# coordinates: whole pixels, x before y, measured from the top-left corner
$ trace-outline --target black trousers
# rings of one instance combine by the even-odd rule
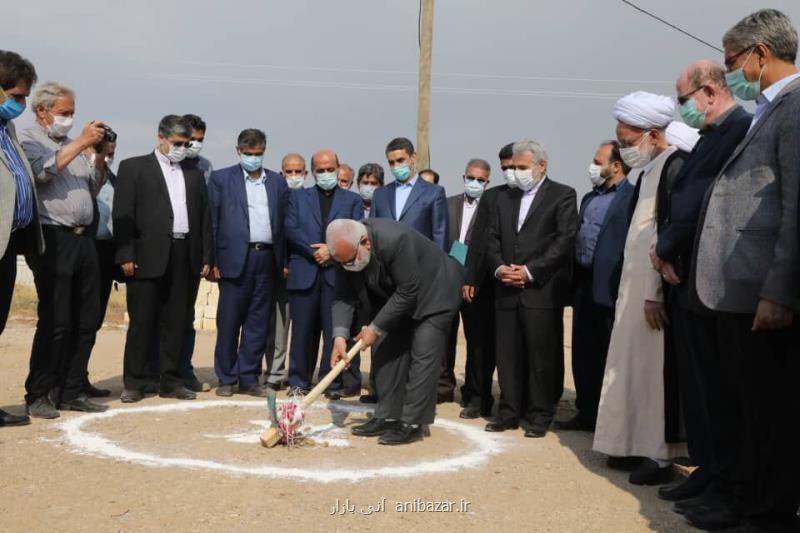
[[[718,472],[718,461],[730,453],[731,445],[717,428],[715,436],[715,427],[720,424],[736,426],[738,418],[722,421],[726,411],[716,413],[711,408],[711,402],[717,402],[721,394],[721,379],[725,362],[719,348],[719,335],[717,319],[696,313],[675,301],[670,307],[673,341],[677,366],[681,408],[686,434],[687,445],[692,462],[700,468],[700,473],[710,479]]]
[[[573,307],[572,338],[572,370],[576,392],[576,407],[580,418],[585,424],[594,425],[596,421],[607,356],[614,321],[615,309],[595,304],[593,297],[591,281],[580,284],[576,289]]]
[[[100,275],[97,255],[92,238],[85,235],[77,235],[57,226],[42,226],[46,249],[43,256],[29,255],[25,258],[33,273],[38,297],[38,320],[32,347],[29,375],[26,380],[26,402],[30,404],[57,387],[61,389],[60,400],[72,400],[82,394],[88,373],[88,362],[95,340],[97,320],[99,313],[99,283]]]
[[[510,309],[496,309],[496,348],[498,377],[501,391],[498,418],[506,422],[517,422],[522,419],[531,427],[547,429],[552,421],[557,403],[563,389],[564,367],[563,336],[563,309],[530,309],[521,307]]]
[[[463,303],[461,310],[461,317],[466,344],[466,358],[464,383],[461,388],[462,402],[464,406],[476,407],[480,409],[482,415],[487,416],[491,414],[494,401],[492,394],[493,377],[496,363],[495,352],[494,293],[481,287],[472,303]],[[450,338],[453,354],[455,354],[458,323],[456,322]]]
[[[17,232],[13,232],[10,236],[7,248],[4,254],[0,259],[0,335],[3,332],[7,321],[12,300],[16,277],[17,249]]]
[[[796,384],[800,372],[800,322],[796,314],[792,328],[773,331],[751,331],[753,317],[748,315],[723,315],[717,318],[719,355],[725,380],[721,392],[711,404],[714,422],[713,430],[720,444],[729,447],[730,453],[720,460],[721,477],[740,499],[738,506],[752,519],[790,519],[797,511],[800,504],[800,462],[796,459],[800,447],[800,424],[796,421],[800,409],[800,390]]]
[[[100,276],[100,282],[99,295],[100,299],[99,318],[97,326],[97,331],[101,328],[103,324],[111,291],[116,277],[116,273],[120,268],[115,261],[115,246],[112,240],[95,240],[94,244],[97,252]]]
[[[165,273],[160,278],[146,279],[128,279],[127,284],[127,307],[130,319],[124,354],[124,385],[126,389],[142,390],[153,381],[149,363],[154,345],[159,344],[159,388],[164,391],[171,391],[183,384],[180,372],[180,357],[186,341],[186,326],[193,309],[199,284],[199,273],[191,271],[189,261],[189,242],[185,240],[172,240],[170,255]]]

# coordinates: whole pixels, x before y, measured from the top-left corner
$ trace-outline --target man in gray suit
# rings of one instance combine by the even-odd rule
[[[0,335],[3,331],[8,317],[16,276],[17,255],[34,250],[38,253],[43,252],[43,241],[38,216],[36,190],[30,165],[17,138],[13,122],[25,109],[26,100],[37,77],[34,67],[30,62],[13,52],[0,50]],[[0,410],[0,427],[29,424],[29,417],[16,415]]]
[[[361,436],[380,436],[379,443],[390,445],[405,444],[421,440],[427,425],[433,422],[435,414],[436,389],[448,332],[461,303],[461,289],[464,277],[462,268],[431,241],[405,224],[386,219],[371,219],[361,222],[343,219],[330,222],[325,237],[333,261],[339,265],[332,308],[334,344],[331,357],[332,366],[344,357],[354,320],[362,327],[355,339],[362,341],[363,348],[376,345],[372,363],[376,378],[378,401],[373,418],[366,423],[352,428],[352,433]]]
[[[718,350],[729,366],[727,396],[719,401],[729,409],[719,415],[727,421],[726,444],[736,449],[731,464],[721,464],[723,482],[733,498],[705,498],[700,504],[682,509],[692,524],[705,530],[733,526],[743,520],[771,531],[778,527],[797,532],[798,489],[800,436],[796,417],[800,409],[797,378],[800,374],[800,320],[800,261],[798,257],[798,202],[800,169],[800,75],[795,65],[799,35],[785,14],[767,8],[745,17],[723,36],[727,85],[741,99],[756,100],[757,107],[749,131],[722,168],[706,196],[695,246],[694,280],[697,298],[702,306],[715,312],[720,342]]]

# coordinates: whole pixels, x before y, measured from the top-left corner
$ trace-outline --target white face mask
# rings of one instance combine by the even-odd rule
[[[200,141],[190,141],[190,145],[187,150],[186,157],[191,158],[198,158],[199,154],[202,149],[203,143]]]
[[[47,128],[49,135],[55,138],[61,138],[66,137],[73,125],[73,117],[69,117],[58,115],[54,115],[54,121]]]
[[[649,139],[649,134],[646,133],[642,138],[637,145],[620,149],[620,154],[625,164],[632,168],[641,168],[647,165],[652,159],[653,145],[648,143],[646,148],[642,146],[645,140]]]
[[[601,186],[609,178],[602,176],[602,166],[592,163],[589,167],[589,178],[593,186],[596,187]]]
[[[186,156],[187,148],[182,146],[177,146],[170,144],[170,149],[166,156],[172,163],[180,163]]]
[[[358,247],[356,256],[352,264],[342,264],[342,266],[345,270],[353,272],[358,272],[363,270],[370,263],[371,253],[360,245]]]
[[[109,167],[113,164],[114,158],[109,156],[106,156],[105,159],[106,166]]]
[[[543,178],[543,174],[534,175],[533,169],[522,170],[518,169],[515,172],[515,179],[520,189],[526,192],[534,188]]]
[[[504,177],[508,186],[513,189],[518,186],[516,181],[515,174],[515,170],[512,168],[508,168],[504,173]]]
[[[286,178],[287,184],[289,188],[294,190],[302,188],[304,184],[305,180],[305,176],[290,176]]]
[[[359,187],[359,193],[364,201],[368,202],[372,200],[374,193],[377,188],[377,185],[363,185]]]

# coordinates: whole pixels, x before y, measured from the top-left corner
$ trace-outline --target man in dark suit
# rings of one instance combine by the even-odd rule
[[[416,174],[416,155],[413,144],[407,138],[396,138],[387,145],[386,156],[395,181],[375,191],[372,202],[370,218],[390,218],[409,225],[434,242],[443,250],[447,252],[447,240],[449,235],[446,196],[442,187],[428,183]]]
[[[492,406],[491,391],[491,383],[493,368],[493,357],[488,375],[488,392],[486,386],[487,351],[493,353],[494,325],[486,317],[491,314],[493,302],[482,295],[473,302],[463,302],[461,308],[461,320],[467,347],[465,374],[465,383],[461,390],[464,409],[461,413],[461,418],[476,418],[481,415],[490,416]],[[464,182],[464,192],[448,198],[449,229],[448,247],[454,255],[454,247],[471,246],[477,212],[485,189],[489,182],[491,169],[489,163],[482,159],[471,159],[467,164],[463,178]],[[456,315],[450,334],[442,374],[439,380],[438,393],[438,400],[452,401],[456,384],[455,367],[457,341],[459,321]]]
[[[616,293],[620,278],[624,246],[628,229],[628,214],[634,186],[625,178],[630,169],[621,159],[618,141],[612,140],[599,145],[589,169],[589,177],[594,188],[582,200],[579,212],[579,225],[576,237],[573,276],[574,297],[573,303],[572,354],[572,369],[575,385],[577,414],[569,420],[555,423],[556,428],[571,430],[593,430],[596,422],[607,354],[614,322]]]
[[[276,173],[263,167],[263,159],[266,148],[266,135],[259,129],[245,129],[239,135],[237,141],[239,164],[213,172],[208,185],[210,212],[216,251],[216,262],[210,279],[219,281],[220,292],[217,313],[217,340],[215,350],[215,370],[219,383],[216,395],[230,397],[238,384],[238,393],[261,397],[266,396],[266,387],[258,384],[275,298],[277,280],[284,264],[284,216],[288,193],[285,181]]]
[[[4,330],[10,309],[16,278],[17,255],[29,253],[40,254],[44,251],[44,244],[37,206],[38,202],[33,170],[17,138],[13,120],[22,114],[31,89],[37,78],[36,72],[32,63],[15,52],[0,50],[0,336]],[[30,418],[26,415],[17,415],[0,409],[0,427],[30,424]]]
[[[744,18],[723,36],[727,83],[735,96],[756,101],[756,110],[748,131],[709,188],[700,214],[692,269],[697,299],[706,308],[715,312],[720,341],[719,352],[731,370],[718,416],[728,421],[724,444],[733,448],[731,465],[722,465],[721,476],[736,497],[720,501],[701,497],[698,505],[683,509],[692,524],[705,530],[736,526],[742,520],[769,531],[797,531],[800,467],[795,455],[800,447],[800,428],[795,420],[800,408],[800,394],[796,383],[800,370],[798,347],[800,341],[800,262],[798,242],[798,201],[800,193],[800,128],[800,74],[795,64],[798,48],[798,35],[790,20],[781,12],[765,8]]]
[[[191,124],[180,116],[168,115],[159,122],[157,147],[153,153],[124,160],[120,163],[113,211],[114,239],[117,246],[116,261],[120,264],[127,279],[127,303],[130,320],[125,346],[122,402],[136,402],[143,398],[145,389],[153,385],[154,376],[147,375],[148,355],[155,342],[154,335],[160,330],[160,347],[158,387],[160,396],[181,399],[194,399],[197,394],[185,388],[179,370],[179,360],[185,336],[185,328],[195,302],[200,277],[208,275],[213,262],[213,242],[205,181],[199,170],[181,165],[190,142]]]
[[[332,150],[320,150],[311,157],[311,168],[316,186],[293,192],[290,198],[286,220],[287,240],[289,257],[287,286],[293,319],[288,382],[292,389],[306,392],[310,389],[318,359],[320,332],[324,341],[319,371],[320,380],[330,371],[330,357],[332,341],[331,307],[335,282],[335,270],[325,238],[326,229],[331,221],[339,219],[360,219],[362,214],[361,199],[358,194],[337,186],[339,167],[338,157]],[[331,400],[360,394],[361,372],[347,372],[325,392]],[[357,361],[352,367],[355,371],[358,367]]]
[[[732,450],[719,423],[723,420],[715,403],[724,395],[720,377],[729,370],[717,346],[715,318],[707,313],[698,312],[690,306],[689,270],[692,263],[692,251],[702,202],[710,184],[749,129],[752,117],[736,104],[726,83],[724,69],[709,61],[698,61],[689,65],[681,72],[676,85],[683,118],[689,124],[700,129],[701,138],[672,185],[669,217],[659,232],[657,246],[650,252],[653,264],[667,282],[675,285],[670,306],[672,329],[679,377],[678,381],[688,448],[693,463],[698,466],[686,480],[676,485],[659,488],[661,498],[673,501],[689,499],[701,495],[718,476],[718,466]]]
[[[487,304],[481,306],[483,317],[483,355],[478,365],[467,365],[462,393],[462,403],[464,408],[459,415],[463,418],[472,418],[476,417],[475,400],[480,397],[478,415],[485,416],[490,415],[494,401],[492,394],[493,377],[496,364],[495,351],[495,341],[494,276],[488,267],[486,254],[488,229],[498,197],[502,192],[516,187],[513,164],[513,143],[508,143],[502,147],[498,154],[499,162],[505,183],[489,189],[482,194],[472,225],[471,238],[467,252],[465,264],[466,276],[462,292],[464,301],[469,305],[480,299]]]
[[[378,401],[373,417],[367,423],[352,427],[353,434],[361,436],[380,436],[379,443],[388,445],[403,444],[421,440],[435,417],[436,387],[448,331],[461,303],[462,269],[456,262],[430,241],[405,225],[391,220],[372,219],[362,222],[338,219],[329,225],[326,238],[333,260],[339,264],[333,306],[333,325],[334,345],[331,360],[333,366],[345,355],[356,312],[362,327],[355,340],[361,340],[365,349],[376,344],[372,363],[376,378]]]
[[[509,190],[499,195],[490,227],[488,241],[488,262],[496,278],[495,297],[497,333],[496,351],[501,397],[497,418],[485,426],[487,431],[495,432],[518,428],[521,419],[526,426],[525,437],[544,437],[550,426],[563,385],[563,308],[569,302],[571,261],[577,224],[576,192],[571,188],[546,178],[547,154],[539,143],[527,140],[515,143],[513,162],[518,189]]]

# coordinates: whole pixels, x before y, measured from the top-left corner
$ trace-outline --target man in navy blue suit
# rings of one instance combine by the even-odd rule
[[[625,177],[631,169],[622,161],[618,141],[607,141],[600,145],[589,168],[589,176],[593,189],[583,197],[579,213],[579,228],[576,236],[573,272],[574,299],[573,303],[572,368],[576,389],[576,405],[578,412],[572,419],[554,424],[557,428],[571,430],[594,430],[609,344],[614,321],[616,296],[621,273],[623,254],[629,223],[628,218],[634,187]]]
[[[286,219],[286,235],[289,258],[287,287],[292,318],[292,337],[290,346],[289,385],[291,390],[306,392],[310,390],[319,350],[320,331],[323,338],[323,349],[319,373],[320,380],[330,369],[330,357],[332,346],[332,325],[331,310],[335,280],[335,271],[325,239],[327,224],[336,219],[361,219],[363,211],[360,195],[337,186],[340,165],[336,154],[330,150],[320,150],[311,157],[311,169],[316,183],[314,187],[291,191]],[[360,394],[361,372],[348,372],[330,386],[325,395],[332,399]],[[350,368],[357,369],[359,364],[355,360]]]
[[[220,396],[231,396],[237,383],[239,393],[261,397],[266,396],[266,387],[259,384],[258,379],[261,372],[261,358],[265,351],[270,315],[274,308],[275,287],[284,263],[284,221],[288,190],[285,180],[278,174],[263,167],[263,158],[266,147],[266,136],[261,130],[247,129],[238,134],[237,149],[240,160],[239,164],[213,172],[209,181],[209,200],[216,252],[216,264],[212,271],[211,278],[219,281],[220,293],[217,314],[217,341],[215,351],[215,370],[219,383],[216,393]]]
[[[447,252],[449,233],[447,203],[444,189],[437,185],[430,184],[416,174],[416,154],[412,142],[405,138],[396,138],[386,146],[386,156],[395,181],[375,191],[369,218],[389,218],[409,225],[437,244],[443,251]]]

